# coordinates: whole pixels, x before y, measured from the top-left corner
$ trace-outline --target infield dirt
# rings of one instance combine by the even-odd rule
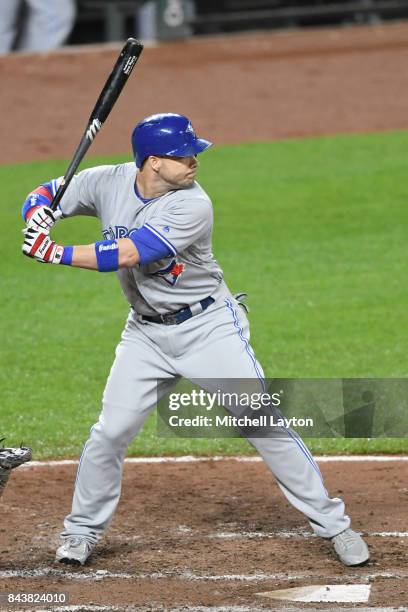
[[[126,465],[122,497],[118,511],[105,539],[86,568],[71,570],[52,564],[63,517],[69,512],[75,467],[18,469],[2,498],[0,574],[1,591],[68,591],[71,605],[95,604],[153,610],[190,609],[195,606],[241,606],[245,609],[286,609],[286,604],[264,602],[255,593],[305,584],[334,583],[371,583],[370,606],[406,606],[408,602],[407,489],[408,462],[327,464],[322,466],[330,494],[343,496],[355,528],[365,533],[373,555],[368,567],[348,570],[339,564],[329,543],[311,536],[303,517],[287,504],[264,464],[228,461],[193,464]],[[271,34],[265,33],[200,40],[146,49],[125,91],[92,149],[92,154],[126,153],[129,149],[129,134],[136,120],[153,112],[174,111],[190,115],[199,134],[219,144],[327,134],[408,128],[408,25],[398,24],[381,27]],[[23,55],[0,59],[2,82],[0,129],[3,145],[0,151],[0,164],[71,156],[101,87],[117,54],[117,48],[92,48],[45,55]],[[331,609],[325,604],[313,604],[313,608]],[[298,608],[311,609],[309,604],[297,604]]]
[[[83,604],[150,606],[150,610],[185,609],[195,606],[241,606],[245,608],[285,609],[285,604],[266,602],[255,593],[312,584],[371,583],[370,606],[396,606],[408,603],[408,579],[406,518],[408,462],[378,463],[362,462],[320,464],[330,495],[342,497],[353,519],[353,527],[365,534],[373,556],[368,566],[360,568],[345,568],[337,559],[329,542],[314,536],[302,516],[287,503],[264,464],[229,460],[179,464],[130,464],[125,467],[122,498],[115,518],[88,565],[80,569],[57,565],[53,561],[62,519],[69,510],[75,473],[75,466],[21,468],[16,471],[2,499],[2,514],[7,517],[7,524],[1,524],[0,576],[2,591],[68,592],[71,606]],[[326,604],[313,604],[314,608],[328,609]],[[309,604],[296,604],[308,610]]]
[[[265,33],[195,40],[145,49],[133,74],[106,124],[93,145],[90,155],[122,153],[130,152],[130,133],[136,122],[144,116],[157,112],[181,112],[191,117],[198,133],[218,144],[350,132],[362,132],[408,128],[406,104],[408,89],[408,24],[287,33]],[[0,129],[3,145],[0,151],[0,163],[71,157],[97,98],[118,53],[119,45],[113,49],[100,47],[80,50],[71,49],[48,55],[17,55],[0,59],[0,73],[3,83],[0,104]]]

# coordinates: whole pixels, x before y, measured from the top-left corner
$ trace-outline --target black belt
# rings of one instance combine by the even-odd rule
[[[215,301],[213,297],[208,297],[191,307],[186,307],[175,312],[162,315],[153,316],[141,315],[141,319],[145,321],[167,325],[177,325],[206,310]],[[196,312],[198,306],[202,308]]]

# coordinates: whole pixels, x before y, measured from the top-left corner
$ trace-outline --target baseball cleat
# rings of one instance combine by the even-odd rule
[[[369,560],[369,551],[367,545],[359,534],[349,528],[330,539],[333,543],[335,551],[344,565],[349,566],[358,566],[365,565]]]
[[[91,543],[83,536],[70,536],[64,540],[64,543],[56,550],[56,561],[66,564],[75,566],[84,565],[90,555],[95,547],[95,545]]]

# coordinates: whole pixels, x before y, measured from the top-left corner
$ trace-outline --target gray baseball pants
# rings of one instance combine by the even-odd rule
[[[0,0],[0,54],[8,53],[14,48],[20,51],[45,51],[56,48],[63,44],[69,35],[74,24],[76,9],[75,0],[24,0],[26,10],[24,16],[24,20],[20,20],[22,4],[22,0]]]
[[[249,325],[246,314],[225,288],[219,290],[216,300],[208,309],[179,325],[167,326],[160,324],[140,322],[139,318],[132,310],[128,318],[104,392],[102,412],[84,447],[78,470],[71,514],[66,517],[61,536],[84,535],[92,542],[96,542],[111,520],[120,498],[123,463],[128,445],[140,430],[146,418],[155,407],[160,397],[165,393],[182,377],[194,381],[205,379],[252,379],[258,385],[264,374],[249,344]],[[298,435],[288,430],[288,436],[271,438],[248,438],[249,442],[256,448],[275,477],[279,486],[290,503],[307,517],[313,530],[318,535],[326,538],[333,537],[351,525],[341,499],[328,497],[320,471],[309,451]]]

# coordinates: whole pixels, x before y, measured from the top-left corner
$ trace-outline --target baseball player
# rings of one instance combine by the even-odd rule
[[[76,0],[0,0],[0,54],[6,54],[12,51],[47,51],[58,47],[63,44],[68,37],[74,24],[76,12]]]
[[[249,343],[249,324],[246,315],[224,282],[222,270],[212,255],[213,208],[210,198],[195,180],[198,167],[197,156],[213,144],[197,136],[188,117],[165,112],[147,117],[137,124],[131,136],[135,162],[86,169],[74,177],[55,213],[49,207],[62,179],[53,180],[40,186],[29,195],[23,206],[23,216],[27,223],[22,250],[25,254],[42,262],[116,273],[131,308],[105,388],[99,420],[92,428],[80,459],[71,512],[65,519],[61,545],[56,552],[56,560],[66,564],[84,565],[111,520],[119,501],[123,463],[127,447],[159,400],[182,377],[194,381],[204,379],[253,380],[254,388],[261,389],[264,383],[263,371]],[[287,428],[287,435],[273,438],[248,437],[276,478],[279,486],[292,505],[304,514],[317,535],[331,540],[340,559],[345,565],[362,565],[370,559],[367,547],[361,536],[353,531],[342,500],[328,497],[319,468],[304,443],[296,433]],[[62,246],[51,240],[50,231],[57,219],[76,215],[97,216],[101,221],[103,240],[88,245]]]

